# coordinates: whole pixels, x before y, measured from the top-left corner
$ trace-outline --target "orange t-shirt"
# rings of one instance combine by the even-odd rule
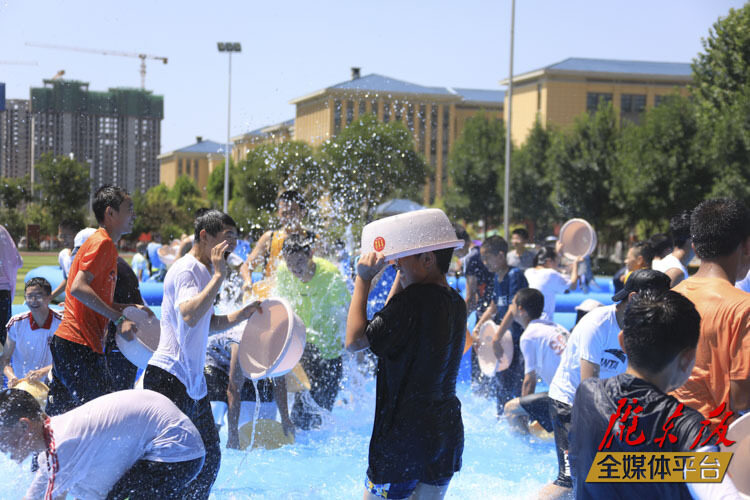
[[[692,277],[678,284],[674,289],[692,301],[701,317],[700,337],[697,347],[695,366],[688,381],[672,393],[678,400],[700,412],[705,418],[723,402],[727,403],[726,409],[729,410],[730,380],[742,380],[750,378],[750,294],[737,288],[727,281],[717,278]],[[711,420],[713,429],[722,419],[725,413]]]
[[[85,241],[76,254],[72,263],[66,287],[63,320],[54,334],[64,339],[87,346],[96,352],[103,353],[103,341],[107,326],[109,320],[86,306],[73,296],[71,292],[71,286],[75,277],[79,271],[87,271],[95,275],[90,285],[97,295],[108,305],[112,305],[113,301],[117,275],[117,248],[105,229],[100,228]]]

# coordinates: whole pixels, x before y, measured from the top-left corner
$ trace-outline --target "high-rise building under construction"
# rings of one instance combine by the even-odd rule
[[[30,101],[20,99],[10,99],[5,102],[5,109],[0,109],[0,177],[22,177],[31,173],[31,124]]]
[[[31,104],[33,148],[32,156],[35,164],[44,153],[70,156],[89,168],[93,190],[102,184],[111,183],[124,188],[133,193],[137,191],[143,192],[159,183],[160,124],[163,117],[163,97],[154,95],[150,91],[127,88],[111,88],[106,92],[90,91],[86,82],[66,80],[44,80],[44,88],[31,88]]]

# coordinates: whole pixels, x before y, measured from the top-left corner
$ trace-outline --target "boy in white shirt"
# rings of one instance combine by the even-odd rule
[[[528,419],[536,420],[545,431],[551,432],[553,428],[549,413],[549,400],[547,392],[535,393],[537,380],[540,376],[545,383],[550,384],[560,362],[561,355],[565,348],[569,332],[561,326],[541,317],[544,309],[544,296],[541,291],[533,288],[525,288],[518,291],[509,310],[515,321],[525,328],[519,341],[525,364],[525,374],[520,398],[515,398],[505,404],[505,414],[513,424],[521,430],[528,432]]]
[[[0,450],[19,464],[31,454],[38,453],[40,467],[24,499],[62,497],[67,492],[81,500],[140,498],[179,499],[181,490],[193,479],[200,469],[205,452],[197,428],[165,397],[152,391],[128,390],[102,396],[66,413],[52,417],[47,416],[30,393],[14,389],[0,390]]]
[[[52,367],[52,357],[49,346],[49,341],[62,320],[62,314],[50,309],[49,304],[51,300],[51,285],[45,278],[37,277],[29,280],[25,285],[25,299],[29,311],[13,316],[7,324],[7,330],[8,334],[0,361],[0,371],[8,378],[8,387],[13,387],[23,378],[35,381],[43,380],[48,374]]]

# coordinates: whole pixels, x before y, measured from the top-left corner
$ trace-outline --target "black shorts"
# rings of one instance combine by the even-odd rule
[[[227,396],[227,390],[229,378],[227,373],[220,369],[208,365],[204,369],[204,374],[206,379],[209,401],[218,401],[228,403]],[[273,392],[273,382],[269,379],[262,379],[257,382],[260,399],[262,403],[274,401]],[[246,379],[241,390],[240,397],[240,401],[245,401],[256,402],[255,390],[251,381]]]
[[[572,406],[568,404],[549,398],[549,411],[554,433],[559,469],[558,476],[554,483],[559,486],[572,489],[573,486],[570,469],[570,464],[568,456],[569,444],[569,440],[568,436],[571,424]]]
[[[526,412],[529,416],[531,420],[535,420],[548,432],[553,432],[553,427],[550,412],[550,399],[547,392],[540,393],[535,393],[519,398],[519,404]]]

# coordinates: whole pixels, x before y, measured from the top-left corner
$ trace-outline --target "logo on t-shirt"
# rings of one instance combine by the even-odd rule
[[[379,236],[374,241],[374,247],[375,251],[379,252],[383,250],[385,247],[385,240],[383,237]]]
[[[622,362],[626,362],[627,357],[623,350],[617,349],[608,349],[604,351],[604,352],[612,355],[618,359]]]

